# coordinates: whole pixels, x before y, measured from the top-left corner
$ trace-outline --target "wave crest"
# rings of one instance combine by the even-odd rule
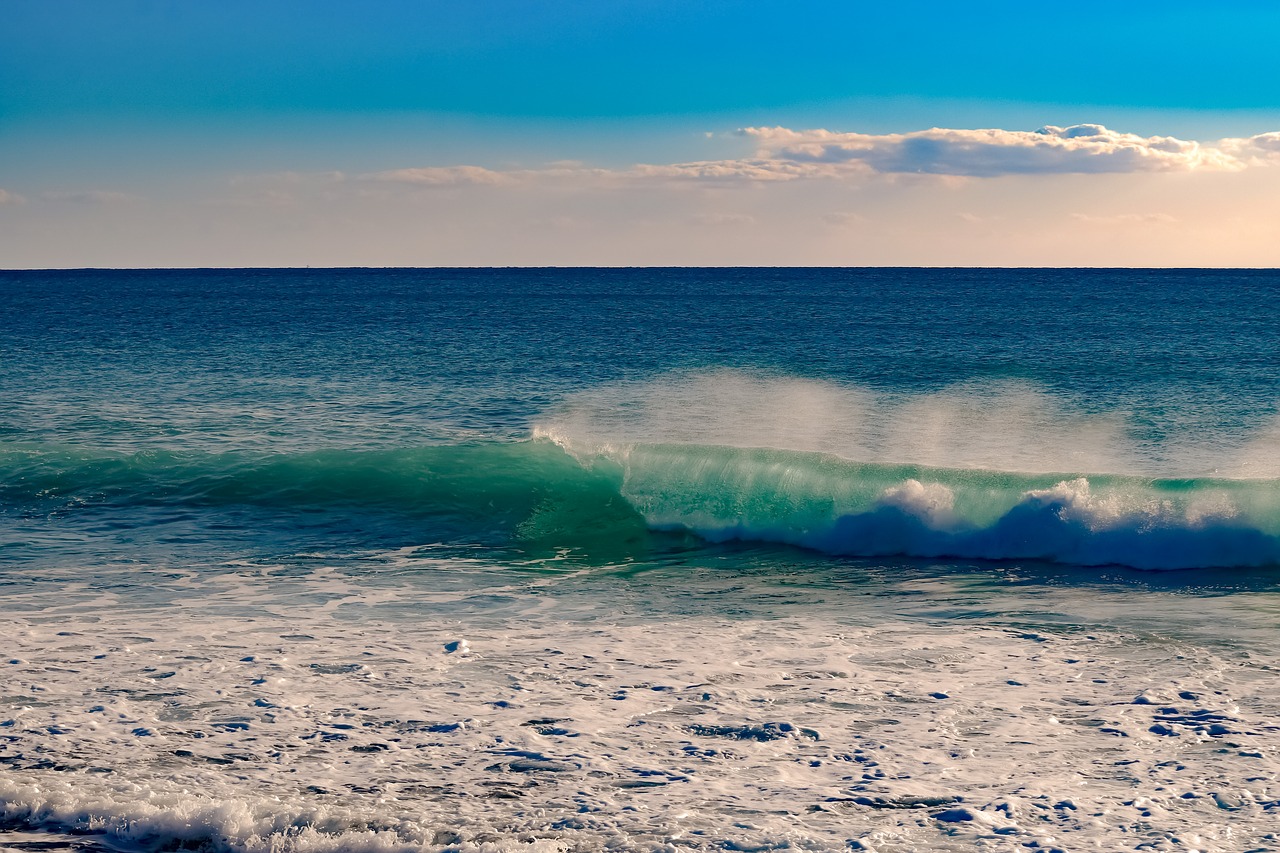
[[[690,530],[705,539],[785,543],[836,555],[1012,560],[1028,559],[1094,566],[1121,565],[1144,569],[1170,569],[1280,564],[1280,483],[1271,480],[1151,479],[1115,475],[1069,476],[854,462],[823,454],[703,445],[639,445],[602,452],[596,457],[610,459],[623,469],[621,493],[653,528]]]

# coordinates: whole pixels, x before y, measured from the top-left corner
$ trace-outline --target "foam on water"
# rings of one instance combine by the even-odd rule
[[[291,606],[253,620],[164,612],[4,618],[6,694],[0,699],[2,825],[11,829],[89,832],[121,848],[253,851],[803,849],[947,850],[1103,847],[1144,840],[1157,849],[1239,850],[1270,843],[1280,799],[1280,707],[1270,686],[1275,657],[1113,629],[1026,629],[847,618],[822,608],[768,618],[650,617],[635,621],[571,621],[532,610],[513,620],[350,622],[330,608]]]

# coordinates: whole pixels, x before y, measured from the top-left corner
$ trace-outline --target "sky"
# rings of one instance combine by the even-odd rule
[[[746,265],[935,266],[1280,266],[1280,77],[1276,72],[1280,4],[1274,1],[1148,4],[988,2],[731,2],[727,0],[468,0],[464,2],[389,0],[0,0],[0,268],[260,266]]]

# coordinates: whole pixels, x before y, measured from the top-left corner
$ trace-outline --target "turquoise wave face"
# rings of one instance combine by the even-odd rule
[[[782,542],[838,555],[1032,559],[1086,565],[1121,565],[1147,569],[1268,565],[1280,562],[1280,482],[1271,480],[1179,479],[1038,474],[852,462],[825,455],[772,450],[655,445],[634,447],[625,453],[624,497],[655,527],[684,527],[707,539]]]
[[[526,443],[496,443],[481,445],[439,446],[379,451],[324,450],[287,454],[146,451],[130,454],[92,452],[78,449],[12,448],[0,452],[0,496],[7,504],[46,504],[125,505],[249,503],[269,505],[321,506],[346,504],[397,508],[407,512],[503,512],[518,515],[542,495],[562,493],[581,494],[612,488],[608,476],[584,470],[556,447]]]
[[[585,469],[558,448],[547,443],[520,442],[428,447],[380,451],[327,450],[292,454],[142,452],[131,454],[97,454],[81,450],[29,447],[0,450],[0,504],[6,512],[36,516],[58,515],[66,524],[109,516],[125,519],[192,511],[213,513],[229,507],[247,506],[304,519],[359,519],[371,540],[415,542],[428,535],[458,542],[516,546],[540,552],[566,546],[608,558],[647,534],[643,520],[620,495],[618,472]]]
[[[0,501],[7,513],[66,516],[165,508],[268,507],[290,513],[377,514],[411,527],[416,523],[459,542],[508,543],[536,550],[564,548],[619,559],[643,550],[654,531],[688,531],[705,540],[787,544],[835,555],[1029,559],[1084,565],[1114,564],[1149,569],[1280,565],[1280,482],[1272,480],[1166,479],[1103,475],[1041,474],[856,462],[820,453],[689,444],[640,444],[573,456],[547,440],[374,451],[329,450],[292,454],[142,452],[134,454],[95,454],[80,450],[32,447],[0,450]]]

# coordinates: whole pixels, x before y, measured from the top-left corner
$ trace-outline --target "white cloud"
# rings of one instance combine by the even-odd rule
[[[1251,144],[1253,148],[1275,154],[1280,153],[1280,132],[1271,132],[1252,137],[1244,141]]]
[[[390,200],[414,189],[519,188],[525,190],[566,192],[630,190],[641,186],[674,190],[680,187],[711,189],[805,183],[852,184],[883,189],[890,186],[958,189],[999,176],[1091,175],[1205,171],[1234,172],[1280,162],[1280,132],[1207,143],[1162,136],[1142,136],[1114,131],[1094,123],[1067,127],[1047,126],[1035,131],[993,129],[975,130],[937,128],[901,134],[868,134],[769,127],[745,128],[731,136],[752,139],[758,147],[752,156],[671,163],[645,163],[619,168],[592,167],[575,160],[551,161],[542,166],[495,168],[467,164],[401,168],[360,174],[290,172],[239,179],[234,183],[271,185],[292,195],[309,192],[318,197],[361,197]],[[60,193],[46,197],[105,201],[110,193]],[[838,213],[822,217],[829,226],[846,227],[861,220]],[[960,216],[973,224],[980,217]]]
[[[1260,165],[1280,162],[1280,132],[1270,132],[1246,138],[1234,138],[1222,140],[1219,144],[1222,150],[1231,154],[1250,165]]]
[[[1235,171],[1280,160],[1280,132],[1207,143],[1166,136],[1143,136],[1115,131],[1095,123],[1064,127],[1046,126],[1034,131],[936,128],[900,134],[869,134],[770,127],[743,128],[737,134],[754,140],[758,148],[751,157],[658,164],[640,164],[624,169],[591,168],[576,161],[557,161],[540,168],[498,170],[468,165],[395,169],[358,176],[366,181],[430,187],[525,184],[554,182],[566,186],[626,186],[638,181],[733,185],[785,182],[818,179],[858,179],[880,174],[888,178],[918,176],[954,181],[1010,175],[1135,173],[1203,170]]]
[[[979,177],[1019,174],[1103,173],[1191,170],[1196,169],[1238,170],[1247,164],[1223,149],[1171,137],[1146,137],[1113,131],[1099,125],[1087,124],[1068,127],[1046,126],[1036,131],[933,129],[901,134],[874,135],[823,130],[796,131],[781,127],[747,128],[740,132],[758,141],[758,157],[789,163],[858,164],[878,173],[916,173]]]
[[[0,205],[16,205],[24,202],[25,198],[19,194],[0,189]]]

